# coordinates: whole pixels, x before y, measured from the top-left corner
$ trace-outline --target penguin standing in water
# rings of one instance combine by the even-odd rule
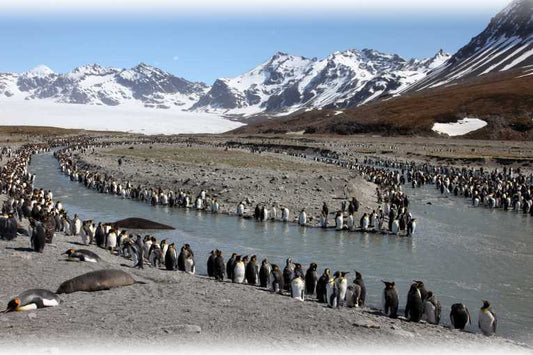
[[[358,305],[362,308],[365,304],[366,296],[366,287],[363,279],[362,274],[356,271],[356,277],[354,281],[354,283],[360,287],[360,292]]]
[[[428,290],[426,299],[424,301],[424,318],[428,323],[437,325],[440,323],[441,311],[441,307],[440,303],[432,292]]]
[[[226,272],[228,279],[233,280],[233,272],[236,261],[237,255],[236,253],[233,253],[231,257],[228,261],[226,265]]]
[[[235,283],[243,283],[245,278],[245,266],[243,261],[241,258],[241,256],[237,256],[235,262],[232,277],[232,282]]]
[[[255,286],[257,282],[258,274],[257,256],[253,255],[250,260],[251,261],[247,263],[245,271],[245,277],[248,284]]]
[[[470,314],[467,308],[464,304],[460,303],[456,303],[451,306],[450,319],[454,329],[458,329],[463,330],[465,329],[467,323],[471,325],[471,319]]]
[[[225,268],[225,264],[222,251],[221,251],[217,249],[215,252],[216,256],[214,262],[214,275],[215,279],[219,281],[223,281],[224,280]]]
[[[405,317],[412,322],[419,322],[423,315],[424,308],[421,293],[416,282],[411,285],[407,298],[407,303],[405,309]]]
[[[301,275],[299,273],[291,282],[291,294],[292,298],[300,301],[304,301],[305,287],[305,283]]]
[[[382,312],[386,315],[392,318],[397,318],[398,306],[399,303],[398,298],[398,294],[394,282],[381,281],[385,284],[385,288],[383,292],[382,305]]]
[[[284,289],[284,279],[282,274],[278,266],[274,264],[272,266],[271,278],[272,276],[272,290],[273,292],[282,294],[282,290]]]
[[[289,212],[288,208],[284,207],[282,207],[281,210],[281,217],[283,222],[288,222],[289,220]]]
[[[207,272],[209,277],[214,277],[214,263],[216,256],[215,250],[210,251],[210,255],[207,261]]]
[[[490,308],[490,303],[484,299],[483,304],[480,310],[479,315],[478,321],[478,325],[482,333],[486,336],[491,336],[496,333],[497,324],[497,320],[496,315]]]
[[[408,221],[407,226],[407,236],[412,236],[414,233],[416,229],[416,218],[412,218]]]
[[[321,276],[318,280],[316,286],[316,292],[317,298],[319,303],[327,303],[327,295],[326,288],[331,274],[331,270],[328,268],[326,268]]]
[[[259,271],[259,275],[260,287],[267,288],[269,287],[270,276],[271,272],[271,266],[268,262],[267,258],[266,258],[262,260],[262,263]]]
[[[305,211],[305,209],[302,209],[298,218],[298,224],[301,226],[306,226],[307,224],[307,215]]]
[[[338,211],[335,220],[336,230],[339,231],[343,229],[344,227],[343,215],[341,211]]]
[[[286,261],[286,265],[283,271],[283,274],[284,288],[286,291],[290,291],[290,288],[291,282],[294,276],[294,269],[293,267],[291,258],[287,258]]]
[[[306,272],[305,277],[305,282],[306,294],[309,295],[314,295],[318,278],[317,273],[317,264],[313,262],[310,265]]]
[[[165,256],[165,264],[166,270],[171,270],[173,271],[177,269],[177,254],[174,243],[173,243],[168,246],[167,252]]]

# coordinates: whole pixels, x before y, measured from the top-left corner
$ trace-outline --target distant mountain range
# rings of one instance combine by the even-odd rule
[[[217,79],[209,91],[191,108],[198,110],[228,114],[240,114],[247,115],[263,113],[293,112],[300,109],[309,109],[326,107],[345,108],[364,104],[384,95],[393,95],[407,88],[425,77],[434,69],[440,67],[450,56],[441,50],[432,58],[421,60],[405,60],[397,55],[386,54],[373,50],[366,49],[336,52],[322,60],[312,59],[277,52],[271,59],[255,68],[235,78],[229,79]]]
[[[146,107],[166,109],[176,108],[183,110],[188,109],[210,90],[208,86],[202,83],[191,82],[174,76],[160,69],[142,63],[131,69],[120,69],[109,67],[103,67],[97,64],[81,66],[65,74],[57,74],[47,67],[42,65],[21,74],[11,73],[0,74],[0,97],[17,98],[23,98],[27,100],[37,100],[46,99],[61,103],[104,105],[114,106],[131,103],[140,103]]]
[[[264,63],[237,77],[217,79],[211,86],[177,77],[160,69],[142,63],[131,69],[121,69],[101,66],[96,64],[79,67],[67,73],[57,74],[44,65],[23,73],[0,73],[0,103],[11,100],[49,100],[60,103],[116,106],[121,105],[137,105],[151,108],[214,113],[244,120],[257,116],[271,117],[320,109],[339,109],[354,108],[376,101],[442,86],[456,85],[460,81],[490,73],[501,72],[533,65],[533,0],[515,0],[492,20],[486,29],[452,56],[440,50],[431,58],[406,60],[395,54],[387,54],[369,49],[336,52],[323,59],[301,57],[279,52]]]

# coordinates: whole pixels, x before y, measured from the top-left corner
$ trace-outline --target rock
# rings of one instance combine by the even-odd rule
[[[164,327],[162,328],[163,332],[164,332],[168,334],[173,333],[201,333],[201,327],[196,325],[176,325],[172,326]]]
[[[28,318],[31,319],[35,319],[37,318],[37,314],[35,313],[30,313],[29,315],[28,313]]]
[[[361,321],[355,321],[357,322],[353,323],[353,326],[366,328],[371,329],[380,329],[380,325],[377,323],[373,322],[369,320],[365,320]]]

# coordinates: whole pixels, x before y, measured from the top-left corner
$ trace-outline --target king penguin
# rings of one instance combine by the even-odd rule
[[[491,336],[496,333],[497,321],[496,315],[490,308],[490,303],[484,299],[483,304],[480,310],[479,315],[478,321],[478,325],[482,333],[486,336]]]
[[[60,302],[59,297],[54,293],[48,290],[44,289],[31,289],[23,292],[9,301],[6,309],[4,313],[15,311],[24,311],[47,307],[51,307],[58,306]]]
[[[382,310],[384,314],[392,318],[397,318],[398,306],[399,303],[398,298],[398,294],[394,282],[381,281],[385,284],[385,288],[383,292],[382,303]]]
[[[306,294],[309,295],[314,295],[318,277],[317,274],[317,264],[313,262],[310,265],[306,272],[305,277],[305,282]]]
[[[471,325],[471,319],[470,314],[467,308],[464,304],[460,303],[456,303],[451,306],[450,319],[453,326],[456,329],[464,330],[467,323]]]
[[[413,322],[418,322],[422,319],[424,309],[423,304],[421,293],[416,282],[411,285],[407,298],[407,303],[405,309],[405,317]]]

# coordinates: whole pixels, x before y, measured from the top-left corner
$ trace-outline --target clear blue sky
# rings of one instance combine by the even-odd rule
[[[155,18],[127,17],[123,21],[117,16],[99,17],[95,14],[83,17],[64,14],[46,14],[42,16],[0,15],[1,48],[0,53],[0,72],[27,70],[39,64],[46,64],[57,72],[65,72],[83,64],[94,63],[122,68],[134,66],[140,62],[148,63],[190,80],[203,81],[210,84],[218,77],[232,77],[252,68],[271,57],[277,50],[296,55],[322,58],[337,50],[370,48],[389,53],[396,53],[406,58],[431,56],[440,49],[453,53],[486,27],[490,19],[502,7],[494,6],[477,13],[431,15],[417,14],[412,16],[408,13],[365,16],[345,16],[332,14],[305,19],[298,16],[244,16],[218,18],[213,16],[201,18],[170,16]]]

